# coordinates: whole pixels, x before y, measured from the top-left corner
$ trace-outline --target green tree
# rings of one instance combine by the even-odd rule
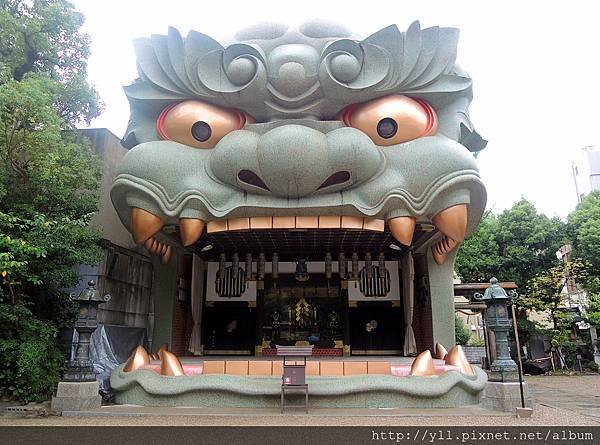
[[[497,235],[497,241],[500,248],[498,253],[502,259],[502,269],[500,273],[505,280],[515,281],[521,289],[526,287],[528,281],[548,268],[557,264],[556,253],[566,240],[566,229],[564,223],[558,218],[550,218],[538,213],[534,205],[522,198],[510,209],[503,212],[498,218],[499,231]]]
[[[578,257],[590,263],[592,267],[596,272],[600,272],[600,191],[595,191],[585,197],[568,217],[569,234],[573,245],[573,256]]]
[[[499,273],[501,265],[501,261],[497,239],[498,227],[498,219],[492,212],[487,211],[484,215],[475,234],[463,242],[457,255],[455,267],[459,275],[464,282],[488,282],[491,277],[495,276]]]
[[[471,337],[471,334],[468,328],[465,324],[461,317],[455,314],[455,333],[456,343],[459,345],[467,345]]]
[[[100,112],[97,93],[87,82],[87,62],[90,52],[90,40],[88,35],[79,31],[84,21],[84,16],[75,11],[71,3],[63,0],[0,0],[0,58],[4,79],[13,79],[18,82],[39,75],[49,78],[56,82],[57,93],[54,102],[57,112],[67,126],[73,126],[79,123],[88,122]]]
[[[588,300],[589,304],[587,310],[587,318],[588,322],[596,326],[600,326],[600,294],[592,294],[588,296]]]
[[[490,212],[486,213],[478,229],[459,249],[455,266],[458,274],[464,281],[487,282],[493,275],[501,281],[515,281],[520,288],[524,289],[531,278],[557,264],[555,253],[566,240],[566,226],[559,218],[550,218],[538,213],[534,205],[523,198],[509,209],[496,216]]]
[[[100,113],[97,92],[86,81],[89,37],[79,31],[84,19],[69,2],[62,0],[0,0],[0,319],[4,325],[0,331],[0,360],[9,370],[0,376],[0,391],[23,400],[43,399],[51,392],[60,368],[56,359],[60,356],[56,339],[57,328],[72,322],[73,309],[65,290],[76,285],[78,278],[72,267],[80,263],[93,264],[99,260],[98,234],[87,226],[97,207],[97,193],[100,174],[99,162],[87,143],[79,138],[75,129],[78,124],[87,123]]]
[[[533,204],[522,198],[510,208],[497,216],[487,211],[478,229],[459,249],[455,266],[458,274],[465,281],[486,282],[492,277],[496,277],[501,281],[515,281],[519,288],[518,319],[519,326],[527,332],[526,337],[542,330],[536,324],[527,320],[527,309],[550,310],[552,320],[556,320],[555,329],[549,333],[563,344],[569,336],[560,336],[566,327],[556,306],[561,302],[564,276],[564,271],[555,254],[567,239],[567,227],[559,218],[549,218],[538,212]]]
[[[588,274],[589,264],[579,260],[572,260],[550,268],[545,271],[540,273],[528,282],[525,294],[519,298],[519,305],[524,308],[539,311],[548,311],[553,322],[556,326],[559,322],[557,313],[563,305],[565,297],[564,290],[568,283],[573,286],[587,280]]]
[[[600,326],[600,191],[595,191],[586,196],[578,205],[574,211],[568,217],[568,226],[570,238],[573,248],[572,257],[582,259],[589,265],[586,279],[579,283],[584,289],[588,295],[589,304],[586,311],[588,321],[593,324]]]

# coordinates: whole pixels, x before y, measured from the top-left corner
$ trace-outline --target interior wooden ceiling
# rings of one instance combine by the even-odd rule
[[[377,261],[379,252],[384,252],[386,259],[398,258],[406,247],[397,242],[387,228],[382,232],[359,230],[329,229],[284,229],[229,231],[203,234],[194,247],[196,253],[207,260],[217,260],[221,253],[226,253],[228,260],[233,253],[239,253],[240,261],[244,261],[246,253],[251,253],[255,261],[260,252],[265,253],[268,262],[274,252],[278,253],[280,261],[293,261],[299,258],[305,258],[312,261],[323,260],[326,253],[331,252],[333,261],[337,260],[339,252],[344,252],[349,261],[353,252],[357,252],[362,261],[366,252],[371,252],[373,261]],[[417,230],[413,238],[413,246],[420,244],[433,233]],[[398,246],[400,250],[389,247],[393,245]]]

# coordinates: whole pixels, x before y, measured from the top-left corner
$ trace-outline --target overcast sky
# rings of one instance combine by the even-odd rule
[[[488,207],[497,212],[509,207],[522,196],[534,202],[539,211],[564,218],[575,207],[577,200],[570,162],[581,157],[581,147],[600,144],[600,14],[594,2],[510,1],[495,2],[479,1],[349,1],[304,0],[292,1],[202,1],[74,0],[75,6],[87,16],[84,28],[92,37],[92,53],[89,63],[89,80],[96,86],[105,105],[105,113],[92,123],[92,127],[106,127],[121,138],[128,120],[129,108],[121,88],[137,77],[132,42],[134,38],[167,33],[167,26],[175,26],[184,36],[190,28],[205,33],[220,41],[226,40],[240,27],[261,21],[274,21],[295,25],[315,17],[339,21],[365,37],[392,22],[404,31],[413,20],[420,20],[422,27],[438,25],[456,27],[461,30],[457,61],[474,79],[474,99],[469,112],[475,127],[490,143],[478,158],[482,176],[488,191]]]

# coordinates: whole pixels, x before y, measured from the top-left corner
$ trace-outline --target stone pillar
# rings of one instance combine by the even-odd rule
[[[256,295],[255,320],[255,356],[262,356],[262,348],[264,331],[263,326],[265,325],[264,312],[264,290],[257,290]],[[273,280],[270,281],[273,283]]]
[[[351,356],[350,333],[350,325],[349,302],[348,289],[343,289],[340,291],[342,302],[342,310],[341,321],[342,325],[341,327],[342,331],[343,347],[343,356]]]
[[[153,299],[154,315],[153,340],[153,345],[160,345],[166,343],[172,346],[173,334],[173,325],[176,296],[178,282],[177,273],[179,258],[175,249],[171,262],[165,265],[160,265],[160,260],[156,255],[152,255],[153,276],[151,294]]]
[[[424,346],[428,349],[434,350],[435,344],[439,343],[449,348],[455,344],[454,315],[454,290],[453,279],[454,265],[457,248],[447,254],[446,261],[439,266],[434,259],[432,254],[431,249],[427,249],[427,264],[431,305],[432,329],[432,344]]]

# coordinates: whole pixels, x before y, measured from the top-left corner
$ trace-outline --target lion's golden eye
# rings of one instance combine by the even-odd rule
[[[253,121],[252,117],[239,110],[223,108],[195,100],[189,100],[167,107],[160,115],[157,122],[157,130],[162,139],[175,141],[196,148],[212,148],[228,133],[243,128],[246,123]]]
[[[346,126],[357,128],[369,136],[377,145],[386,146],[398,144],[422,137],[435,134],[437,130],[437,116],[432,107],[424,101],[399,95],[392,95],[359,104],[355,104],[348,107],[342,112],[341,119]]]

